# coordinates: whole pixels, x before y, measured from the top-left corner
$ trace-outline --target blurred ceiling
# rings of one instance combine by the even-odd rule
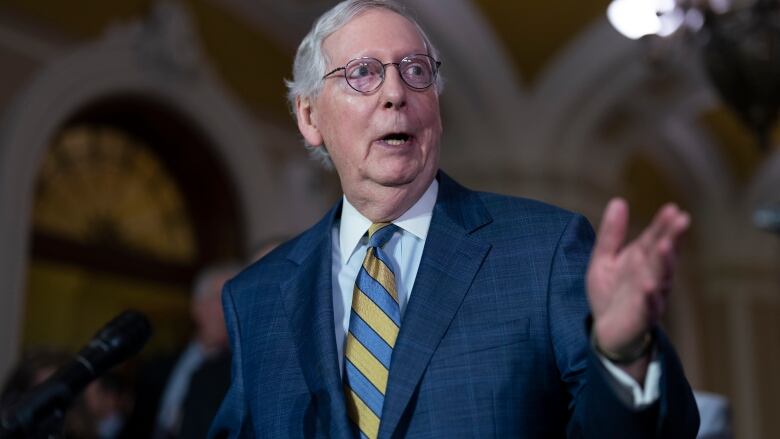
[[[499,0],[473,0],[492,26],[496,34],[503,43],[526,84],[532,83],[539,73],[552,58],[591,23],[604,16],[609,0],[555,1],[520,1],[510,2]]]
[[[282,2],[271,0],[180,0],[192,16],[205,54],[226,84],[259,117],[295,130],[286,105],[283,78],[289,78],[295,48],[315,17],[337,1],[331,0],[289,0]],[[514,67],[518,81],[526,88],[531,88],[549,63],[590,26],[603,19],[609,0],[539,1],[472,0],[472,4],[490,26]],[[94,40],[112,26],[148,17],[156,0],[81,0],[66,2],[55,0],[2,0],[0,7],[38,28],[62,37],[66,41]],[[701,116],[701,124],[708,129],[739,182],[747,180],[764,157],[755,147],[755,140],[727,109],[721,107]],[[773,140],[780,140],[780,131],[774,130]]]
[[[259,114],[276,119],[288,119],[284,98],[285,89],[281,78],[288,77],[296,44],[308,29],[314,17],[335,2],[320,0],[300,0],[283,2],[264,0],[186,0],[182,2],[192,14],[200,32],[203,48],[225,81]],[[502,41],[524,84],[531,84],[548,61],[591,23],[603,15],[609,0],[558,1],[554,2],[509,2],[501,0],[474,0],[474,4],[492,26],[498,39]],[[155,0],[81,0],[69,2],[54,0],[3,0],[3,6],[43,27],[51,28],[68,38],[79,40],[97,38],[111,25],[130,21],[148,15]]]

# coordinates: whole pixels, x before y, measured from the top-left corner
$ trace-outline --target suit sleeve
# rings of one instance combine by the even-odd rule
[[[593,229],[584,217],[575,215],[569,222],[561,235],[553,257],[548,284],[548,310],[552,347],[561,378],[571,397],[569,407],[568,438],[628,437],[637,438],[670,437],[681,438],[695,438],[698,428],[699,419],[693,395],[672,345],[661,331],[657,329],[658,355],[662,370],[659,400],[647,407],[637,410],[623,402],[610,382],[609,372],[604,368],[595,352],[590,347],[586,322],[589,312],[585,287],[585,275],[594,239]]]
[[[223,310],[231,347],[232,356],[231,373],[231,382],[225,397],[210,429],[208,437],[212,439],[249,439],[254,437],[248,403],[245,397],[240,328],[231,290],[230,281],[223,289],[222,298]]]

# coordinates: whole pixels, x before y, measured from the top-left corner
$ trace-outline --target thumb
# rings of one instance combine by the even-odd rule
[[[626,236],[628,224],[629,213],[628,204],[621,198],[613,198],[606,206],[598,232],[593,251],[593,256],[598,257],[611,256],[616,254],[622,246]]]

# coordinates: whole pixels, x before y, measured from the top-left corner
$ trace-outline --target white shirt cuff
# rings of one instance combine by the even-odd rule
[[[654,352],[645,377],[644,385],[640,386],[636,380],[624,371],[600,354],[597,354],[603,365],[610,373],[615,383],[622,387],[625,391],[633,396],[633,408],[638,409],[644,408],[652,404],[660,398],[660,389],[661,367],[660,362]]]

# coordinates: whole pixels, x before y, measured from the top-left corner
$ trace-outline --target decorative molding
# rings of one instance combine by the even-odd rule
[[[144,22],[138,23],[133,31],[127,32],[135,39],[138,46],[138,52],[142,62],[150,68],[162,69],[164,74],[180,78],[196,77],[206,67],[192,18],[186,9],[175,0],[165,0],[156,2],[149,18]]]
[[[47,28],[34,25],[27,21],[19,18],[14,11],[7,6],[0,6],[0,48],[4,48],[35,62],[43,63],[60,55],[74,44],[70,39]]]
[[[86,104],[118,94],[136,94],[168,106],[202,129],[232,177],[247,229],[245,235],[252,241],[272,230],[280,230],[284,223],[281,213],[262,207],[284,196],[273,192],[273,179],[265,153],[264,135],[256,130],[256,124],[233,98],[201,56],[192,25],[186,11],[178,2],[166,0],[158,3],[150,17],[144,21],[113,27],[99,40],[85,44],[51,60],[20,91],[13,104],[5,110],[0,121],[0,292],[0,375],[4,374],[16,357],[21,319],[24,314],[24,281],[27,261],[31,205],[35,181],[41,159],[48,145],[67,119]]]
[[[240,17],[254,27],[264,31],[282,46],[294,51],[303,37],[309,30],[314,20],[323,12],[334,5],[333,0],[289,0],[285,1],[269,0],[210,0],[211,3],[218,7],[227,9],[233,12],[235,16]]]

